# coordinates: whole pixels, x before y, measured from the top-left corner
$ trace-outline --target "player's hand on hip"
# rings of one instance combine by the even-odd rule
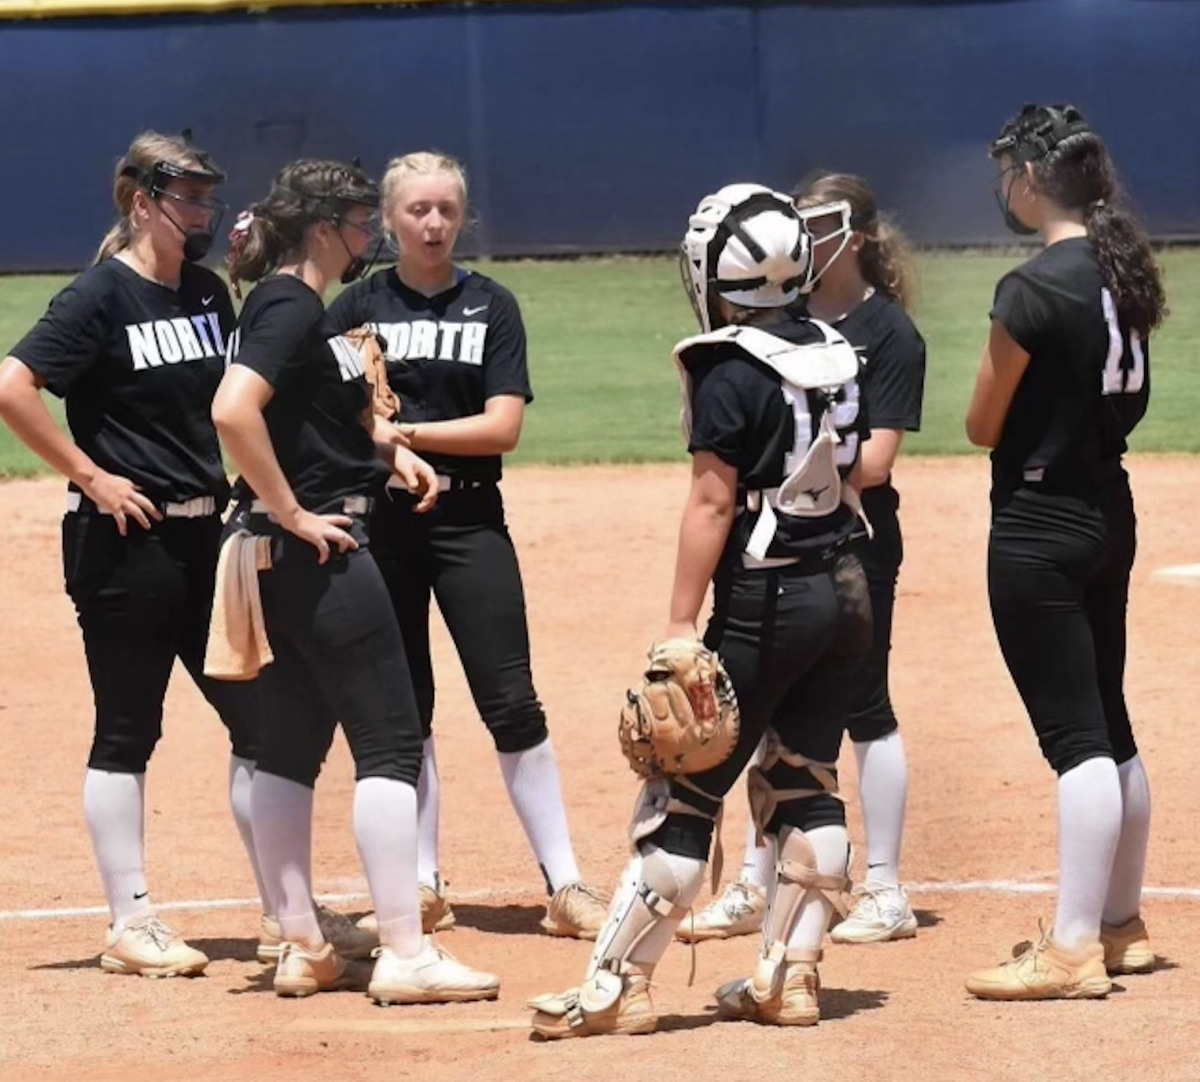
[[[397,446],[393,462],[393,472],[398,476],[410,493],[419,498],[414,510],[418,513],[428,512],[436,503],[439,496],[439,486],[436,472],[430,464],[403,446]]]
[[[359,548],[358,541],[347,531],[353,522],[348,516],[340,514],[318,514],[301,509],[292,521],[285,524],[289,531],[315,547],[319,554],[318,563],[322,565],[327,562],[334,547],[339,554]]]
[[[148,531],[151,527],[151,521],[162,521],[163,515],[149,498],[130,479],[99,470],[95,477],[84,488],[84,493],[102,513],[114,517],[120,536],[127,536],[129,518]]]

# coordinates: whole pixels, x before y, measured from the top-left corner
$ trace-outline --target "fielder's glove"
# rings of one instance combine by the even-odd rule
[[[366,420],[368,429],[372,429],[371,418],[376,415],[388,421],[394,421],[400,413],[401,403],[389,385],[387,373],[386,358],[379,335],[366,324],[347,331],[342,335],[356,347],[372,392],[372,400],[370,412]]]
[[[740,716],[733,686],[717,655],[700,641],[676,638],[652,645],[649,655],[650,662],[639,690],[628,690],[618,729],[621,747],[633,770],[640,776],[695,774],[720,766],[732,754],[739,735]]]

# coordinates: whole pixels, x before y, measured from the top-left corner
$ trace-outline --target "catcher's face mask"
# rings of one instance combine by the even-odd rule
[[[138,185],[159,207],[163,215],[182,237],[184,258],[190,262],[198,261],[208,254],[227,205],[212,195],[213,188],[225,180],[226,176],[201,153],[196,152],[200,168],[189,168],[167,160],[159,160],[149,169],[144,170],[132,164],[121,170],[121,175],[135,179]]]
[[[703,331],[707,333],[724,325],[716,299],[723,297],[735,305],[752,308],[771,308],[789,305],[809,283],[812,267],[811,238],[788,196],[758,184],[731,184],[701,201],[681,244],[680,266],[683,283]]]

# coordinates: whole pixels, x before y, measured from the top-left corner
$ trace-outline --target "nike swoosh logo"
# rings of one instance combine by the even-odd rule
[[[464,317],[469,317],[471,316],[487,310],[488,305],[484,305],[473,308],[464,308],[463,313]]]
[[[202,299],[202,305],[205,307],[209,306],[214,299],[215,299],[215,295],[213,295]]]
[[[148,891],[144,891],[139,893],[134,893],[133,897],[135,901],[136,900],[140,900],[148,896]]]

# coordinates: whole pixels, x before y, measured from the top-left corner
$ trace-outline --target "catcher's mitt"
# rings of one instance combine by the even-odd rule
[[[365,324],[347,331],[342,335],[353,344],[357,350],[372,392],[371,414],[393,422],[400,413],[401,403],[389,385],[387,374],[386,357],[380,344],[381,340],[376,332]]]
[[[740,716],[733,686],[717,655],[697,640],[671,639],[652,645],[649,655],[650,662],[640,689],[627,691],[627,701],[621,712],[618,732],[622,750],[636,774],[642,776],[695,774],[720,766],[732,753],[739,735]]]

